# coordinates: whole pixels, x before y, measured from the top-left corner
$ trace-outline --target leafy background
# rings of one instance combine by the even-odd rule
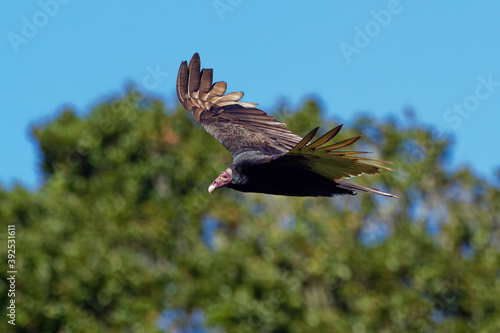
[[[67,108],[53,119],[32,127],[45,176],[42,188],[31,192],[20,186],[0,190],[0,216],[3,234],[7,224],[16,224],[17,239],[16,327],[1,321],[2,328],[23,332],[392,332],[497,332],[500,328],[500,263],[499,242],[500,190],[498,185],[475,176],[467,167],[451,171],[446,165],[451,148],[451,137],[433,137],[431,128],[418,123],[410,109],[404,118],[378,119],[368,115],[358,115],[341,134],[343,139],[360,132],[366,135],[357,147],[377,152],[375,156],[395,162],[395,172],[356,178],[360,184],[382,188],[400,195],[400,200],[363,194],[352,197],[318,198],[297,198],[239,193],[225,188],[208,195],[207,186],[230,162],[231,156],[180,107],[173,109],[131,87],[124,94],[100,103],[82,117]],[[296,110],[284,104],[274,115],[289,124],[290,129],[302,135],[321,122],[324,132],[342,120],[326,118],[317,101],[309,100]],[[0,307],[8,306],[6,272],[0,271]],[[4,246],[1,261],[6,262]]]

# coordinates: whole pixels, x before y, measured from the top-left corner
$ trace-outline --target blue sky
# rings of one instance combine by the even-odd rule
[[[5,0],[0,6],[0,44],[2,84],[0,135],[0,184],[6,188],[18,183],[35,189],[40,182],[37,149],[29,135],[30,126],[54,118],[63,107],[72,106],[82,115],[101,100],[123,92],[126,82],[135,82],[145,90],[173,105],[176,73],[180,62],[199,52],[204,66],[214,68],[214,80],[226,80],[230,91],[245,91],[244,101],[259,102],[262,109],[271,111],[281,97],[295,105],[311,94],[320,98],[328,113],[346,119],[359,112],[368,112],[380,117],[400,114],[408,106],[414,108],[419,120],[456,137],[453,166],[470,165],[481,175],[491,178],[499,163],[496,145],[499,141],[494,135],[500,122],[500,19],[500,2],[492,0],[473,2],[391,0],[377,1],[298,1],[278,2],[250,0],[190,1],[93,1],[59,0],[23,1]]]

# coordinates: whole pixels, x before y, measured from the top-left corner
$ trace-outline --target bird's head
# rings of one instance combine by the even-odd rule
[[[208,189],[209,193],[211,193],[218,188],[227,186],[232,181],[233,177],[233,172],[231,168],[227,168],[224,172],[217,177],[209,187]]]

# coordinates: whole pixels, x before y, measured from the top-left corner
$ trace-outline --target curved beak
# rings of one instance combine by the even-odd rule
[[[216,189],[216,187],[212,185],[210,185],[208,189],[208,192],[211,193]]]

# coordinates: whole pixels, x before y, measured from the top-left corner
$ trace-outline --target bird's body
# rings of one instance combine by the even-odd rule
[[[200,58],[196,52],[188,66],[186,61],[181,63],[177,80],[177,92],[179,99],[186,109],[190,111],[194,119],[209,133],[222,143],[225,148],[233,155],[233,162],[209,187],[210,192],[221,187],[228,187],[239,191],[291,196],[331,196],[339,194],[354,194],[358,191],[378,194],[386,196],[395,197],[391,194],[347,182],[342,179],[363,174],[378,174],[381,168],[390,169],[384,166],[374,164],[371,162],[390,163],[356,156],[365,152],[341,151],[337,150],[350,145],[361,137],[356,137],[332,144],[331,140],[337,135],[342,126],[338,126],[316,140],[312,141],[317,132],[318,127],[302,138],[286,129],[286,125],[256,108],[257,103],[239,102],[243,95],[242,91],[225,94],[226,82],[212,83],[213,69],[204,69],[200,72]]]
[[[353,191],[338,187],[336,182],[325,178],[313,172],[305,171],[295,168],[289,168],[283,169],[270,167],[265,164],[259,164],[245,168],[242,166],[241,170],[239,165],[232,167],[237,171],[239,176],[231,183],[227,187],[243,192],[251,192],[291,196],[331,196],[334,194],[353,194]]]

